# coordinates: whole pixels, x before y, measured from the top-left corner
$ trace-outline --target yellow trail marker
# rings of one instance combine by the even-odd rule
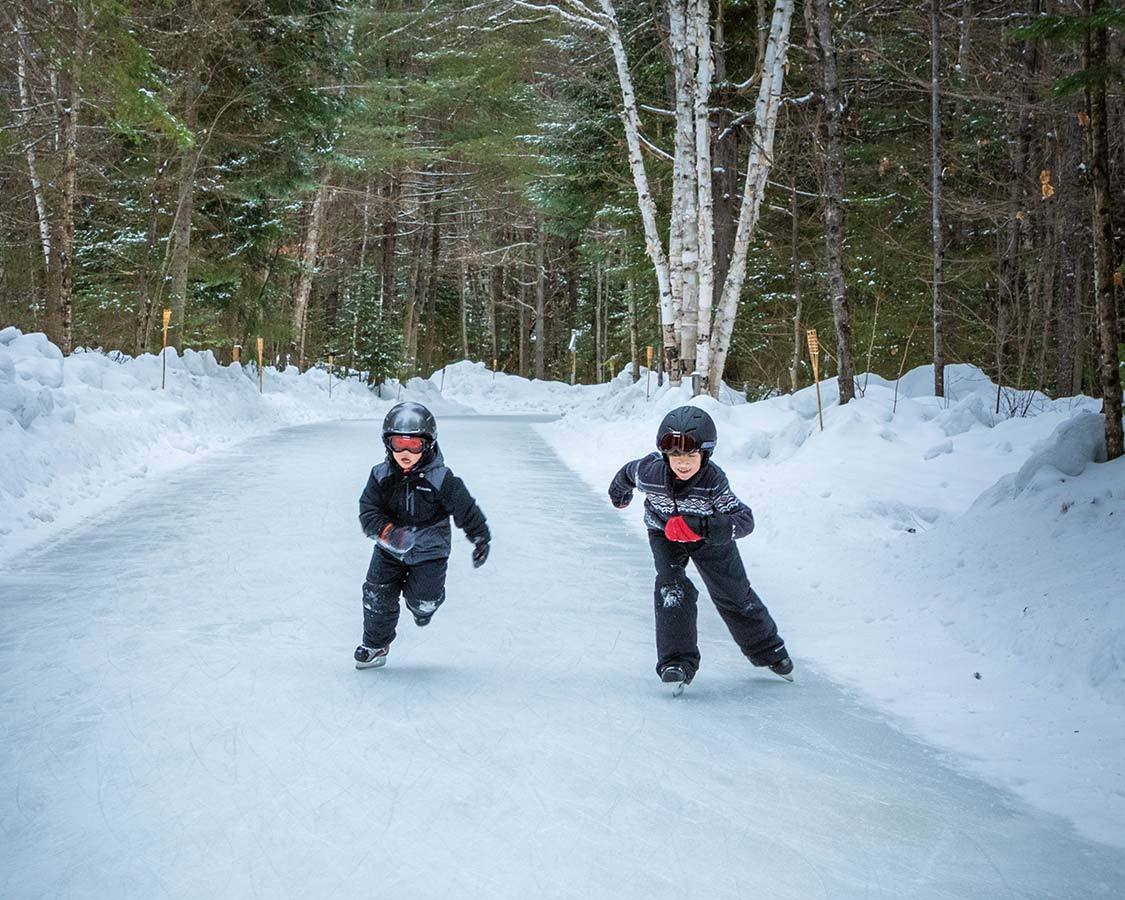
[[[328,395],[331,399],[332,387],[332,374],[334,359],[334,354],[328,353]]]
[[[258,364],[259,384],[259,393],[263,394],[263,338],[258,336],[257,341]]]
[[[168,333],[171,316],[171,310],[165,309],[163,312],[163,331],[162,356],[162,390],[166,388],[166,352],[168,340]]]
[[[816,329],[807,329],[807,341],[813,370],[818,406],[818,413],[821,432],[824,429],[822,404],[819,383],[819,355],[820,353],[819,342]]]
[[[646,401],[650,399],[651,375],[654,353],[654,348],[650,344],[646,349],[647,370],[646,375]]]

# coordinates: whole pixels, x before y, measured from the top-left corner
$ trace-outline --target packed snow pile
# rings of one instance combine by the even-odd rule
[[[977,368],[948,366],[946,399],[934,396],[932,367],[915,368],[896,384],[874,375],[857,377],[862,396],[840,407],[835,381],[821,383],[825,430],[820,429],[815,388],[736,407],[665,386],[646,402],[633,385],[539,428],[556,450],[595,489],[603,493],[619,465],[652,451],[658,423],[669,409],[689,401],[708,410],[719,427],[716,461],[726,471],[737,494],[753,508],[759,527],[739,545],[756,588],[775,616],[799,666],[823,671],[871,696],[926,739],[958,753],[979,771],[1069,819],[1094,838],[1125,845],[1125,606],[1125,458],[1106,464],[1100,401],[1084,398],[1057,400],[998,388]],[[621,515],[637,532],[644,528],[638,508]],[[638,585],[636,602],[645,603],[649,586]],[[716,615],[700,614],[720,631]]]
[[[259,395],[256,371],[237,365],[221,366],[210,352],[166,350],[167,388],[161,390],[162,364],[160,356],[144,355],[137,358],[82,350],[66,357],[42,334],[23,334],[11,327],[0,330],[0,539],[0,559],[118,499],[141,485],[140,479],[168,471],[204,452],[284,426],[326,419],[379,416],[393,401],[381,400],[361,382],[335,379],[329,399],[327,371],[316,369],[301,373],[294,367],[263,369],[264,394]],[[429,387],[422,381],[407,386],[406,396],[412,398],[416,389]]]
[[[443,397],[463,404],[482,414],[560,414],[589,404],[592,398],[604,396],[610,389],[610,385],[571,385],[560,382],[528,379],[502,372],[493,372],[484,363],[461,361],[434,372],[428,380],[429,385]]]
[[[428,381],[447,400],[462,403],[479,413],[488,415],[521,414],[563,415],[572,412],[588,415],[595,414],[610,418],[633,412],[643,407],[647,394],[659,392],[657,375],[642,367],[639,380],[634,383],[630,364],[608,382],[594,385],[572,385],[562,382],[532,379],[491,370],[479,362],[462,361],[433,372]],[[723,385],[722,402],[729,404],[746,403],[743,395]]]

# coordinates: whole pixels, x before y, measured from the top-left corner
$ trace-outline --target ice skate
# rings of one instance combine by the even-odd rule
[[[683,693],[686,686],[690,681],[691,677],[684,666],[672,663],[666,666],[661,670],[660,675],[662,682],[675,685],[672,696],[677,697]]]
[[[794,679],[792,674],[794,670],[794,664],[789,656],[785,655],[783,658],[774,663],[769,666],[770,670],[785,680],[792,683]]]
[[[388,651],[388,647],[372,648],[362,644],[356,648],[354,654],[355,664],[357,669],[363,669],[381,667],[385,665],[387,659]]]

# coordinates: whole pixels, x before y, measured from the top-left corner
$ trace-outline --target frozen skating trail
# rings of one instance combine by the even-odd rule
[[[356,500],[379,449],[378,423],[354,422],[296,428],[194,466],[0,574],[0,898],[393,898],[399,900],[523,898],[1004,900],[1118,898],[1125,881],[1125,853],[1079,840],[1064,821],[1031,810],[1010,795],[966,776],[814,672],[798,656],[798,684],[789,685],[744,663],[711,606],[701,604],[702,670],[685,697],[674,701],[653,674],[650,556],[633,528],[556,459],[526,420],[444,419],[441,445],[490,518],[495,545],[485,568],[471,570],[468,543],[456,532],[448,601],[425,631],[405,617],[387,669],[356,672],[350,658],[361,631],[360,587],[371,548],[356,523]]]

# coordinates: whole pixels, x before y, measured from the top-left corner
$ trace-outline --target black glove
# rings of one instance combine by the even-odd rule
[[[616,508],[621,509],[628,507],[633,497],[633,492],[629,490],[621,492],[619,491],[613,491],[611,488],[609,495],[612,503]]]
[[[719,545],[728,543],[733,540],[733,525],[730,516],[715,511],[711,516],[701,519],[702,534],[705,542],[709,544]]]
[[[475,542],[474,548],[472,552],[472,563],[474,568],[479,568],[484,564],[488,557],[490,549],[490,542],[485,538]]]

